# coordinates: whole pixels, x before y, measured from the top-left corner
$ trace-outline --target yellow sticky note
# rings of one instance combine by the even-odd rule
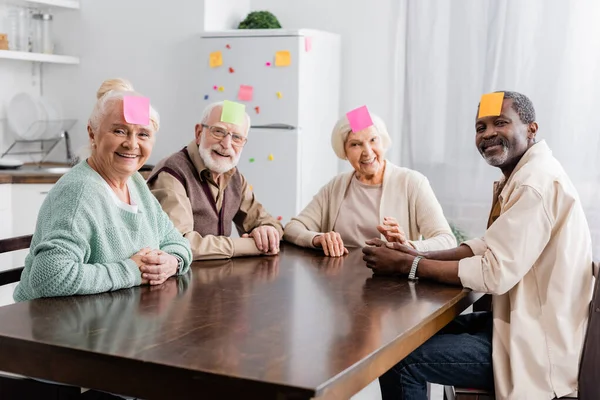
[[[501,113],[504,95],[504,92],[500,92],[496,93],[490,93],[482,95],[480,102],[478,118],[490,116],[499,116]]]
[[[289,51],[277,51],[275,57],[275,65],[279,67],[283,67],[288,66],[291,64],[291,55]]]
[[[282,97],[282,93],[280,92],[276,92],[276,97],[277,95],[278,99],[281,99]]]
[[[251,185],[249,185],[249,190],[252,191],[253,190],[253,186]]]
[[[274,158],[273,154],[269,154],[268,159],[269,161],[273,161],[274,159]]]
[[[220,86],[218,89],[218,91],[223,92],[224,91],[224,87]]]
[[[222,53],[221,51],[218,51],[210,53],[209,60],[209,64],[211,68],[220,67],[223,63]]]

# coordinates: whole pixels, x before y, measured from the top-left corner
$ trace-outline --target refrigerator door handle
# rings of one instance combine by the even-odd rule
[[[286,124],[274,123],[276,124],[258,125],[251,125],[250,129],[278,129],[276,130],[282,129],[293,130],[297,129],[296,127],[291,125]]]

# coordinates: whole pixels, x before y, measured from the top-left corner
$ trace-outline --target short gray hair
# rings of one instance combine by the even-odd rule
[[[97,91],[97,100],[93,110],[89,118],[88,123],[94,132],[98,132],[100,125],[106,114],[106,107],[108,103],[117,100],[121,100],[122,102],[124,96],[142,96],[140,93],[136,92],[130,82],[124,79],[116,78],[118,79],[113,79],[105,80]],[[159,130],[160,122],[160,117],[157,111],[150,104],[150,120],[156,132]]]
[[[517,92],[511,91],[504,91],[504,99],[513,99],[512,107],[519,116],[522,123],[525,124],[529,124],[536,121],[536,115],[534,107],[532,101],[525,95]]]
[[[343,115],[337,122],[332,130],[331,139],[332,148],[339,159],[346,160],[347,158],[345,148],[345,144],[351,129],[349,121],[346,115]],[[391,144],[391,140],[386,126],[382,119],[371,112],[370,114],[373,124],[381,139],[384,151],[387,151]]]
[[[212,103],[205,107],[202,113],[200,123],[202,124],[206,124],[206,123],[210,117],[210,115],[215,108],[218,107],[223,107],[224,103],[223,101],[218,101],[220,102],[216,102]],[[251,124],[251,120],[248,114],[249,113],[245,113],[247,125],[246,134],[247,134],[250,128]]]

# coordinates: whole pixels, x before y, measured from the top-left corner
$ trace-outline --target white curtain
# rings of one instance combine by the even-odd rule
[[[396,12],[395,91],[392,103],[397,112],[391,124],[393,129],[402,132],[402,139],[389,153],[390,160],[424,173],[429,178],[449,220],[472,236],[482,235],[491,203],[492,183],[500,177],[500,171],[484,163],[475,146],[475,114],[481,94],[497,90],[517,91],[527,95],[534,103],[540,128],[537,138],[546,140],[578,189],[592,231],[595,259],[600,257],[600,0],[454,0],[399,0]]]

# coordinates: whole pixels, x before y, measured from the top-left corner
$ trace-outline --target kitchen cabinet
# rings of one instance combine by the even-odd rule
[[[53,184],[0,184],[0,238],[12,237],[33,234],[35,229],[38,214],[42,204]],[[29,250],[27,249],[4,254],[0,254],[0,270],[23,266],[25,258]]]
[[[33,234],[35,229],[38,215],[41,206],[53,184],[12,184],[12,221],[12,236],[17,236]],[[25,256],[29,253],[29,249],[17,251],[12,253],[12,266],[15,267],[24,265]]]

